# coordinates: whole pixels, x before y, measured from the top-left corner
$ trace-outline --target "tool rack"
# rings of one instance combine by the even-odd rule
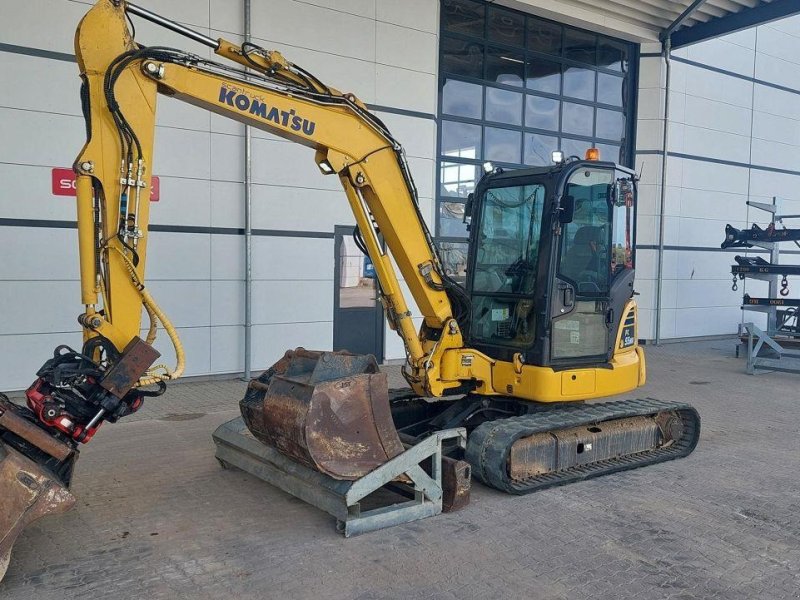
[[[731,266],[731,272],[734,278],[734,291],[738,279],[753,279],[769,282],[769,297],[752,297],[746,293],[743,297],[742,310],[760,312],[767,314],[767,328],[762,329],[752,322],[741,322],[738,333],[747,347],[747,372],[752,375],[759,369],[800,373],[800,362],[793,361],[793,365],[775,364],[783,358],[800,359],[800,329],[797,317],[800,310],[800,299],[783,298],[779,285],[779,279],[784,289],[788,289],[787,276],[800,276],[800,266],[780,264],[780,243],[787,240],[768,241],[750,239],[747,243],[752,246],[760,247],[770,252],[769,262],[759,258],[736,256],[736,264]],[[786,219],[797,219],[800,215],[779,214],[780,200],[774,197],[772,203],[748,201],[748,205],[771,214],[771,228]],[[771,356],[763,356],[765,346],[773,351]],[[739,346],[735,353],[739,357]]]

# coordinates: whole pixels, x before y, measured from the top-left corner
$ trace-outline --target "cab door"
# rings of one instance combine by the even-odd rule
[[[606,361],[608,357],[611,318],[610,301],[613,213],[611,199],[615,172],[613,168],[590,165],[578,168],[570,174],[564,188],[563,195],[574,207],[572,222],[562,224],[560,236],[556,238],[557,250],[557,265],[551,307],[551,360],[554,365],[565,363]]]
[[[633,295],[635,231],[635,175],[608,167],[588,165],[578,168],[568,178],[563,194],[574,207],[572,221],[562,225],[561,234],[556,242],[558,246],[557,265],[552,305],[551,359],[554,364],[604,361],[610,359],[624,305]]]

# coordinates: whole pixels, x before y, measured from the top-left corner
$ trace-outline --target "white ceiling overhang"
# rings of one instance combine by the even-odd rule
[[[716,37],[796,14],[800,14],[800,0],[499,0],[495,3],[516,8],[567,23],[638,42],[659,42],[669,37],[674,48]]]

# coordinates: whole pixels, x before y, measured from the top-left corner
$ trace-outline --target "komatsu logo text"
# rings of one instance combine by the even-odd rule
[[[279,125],[304,134],[310,137],[314,134],[316,123],[297,115],[295,109],[288,111],[283,111],[275,107],[271,107],[259,100],[251,98],[237,90],[221,86],[218,102],[234,107],[243,112],[247,112]]]

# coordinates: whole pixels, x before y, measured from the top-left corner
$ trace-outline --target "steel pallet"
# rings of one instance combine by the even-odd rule
[[[466,431],[463,427],[434,433],[366,475],[354,481],[336,480],[288,458],[275,449],[262,443],[252,436],[242,418],[238,417],[219,426],[212,436],[216,446],[216,457],[223,467],[240,469],[334,516],[338,530],[349,537],[437,515],[442,512],[442,440],[454,439],[462,448],[466,447]],[[404,485],[411,493],[414,499],[396,502],[396,495],[375,507],[365,511],[361,505],[366,497],[390,485],[396,486],[398,480],[403,478],[409,483]],[[431,475],[427,474],[419,464],[431,458]]]

